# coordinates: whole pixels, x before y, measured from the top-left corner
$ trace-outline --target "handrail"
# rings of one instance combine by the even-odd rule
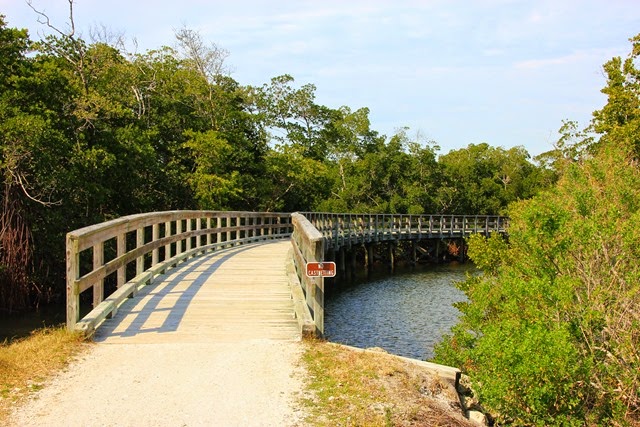
[[[154,277],[190,257],[209,251],[261,240],[291,236],[292,248],[290,280],[297,282],[291,286],[295,312],[300,322],[302,335],[324,335],[324,285],[322,277],[307,277],[306,262],[322,262],[327,251],[360,244],[390,241],[441,238],[463,238],[473,233],[489,234],[495,232],[507,234],[508,218],[503,216],[371,214],[307,212],[303,213],[264,213],[229,211],[189,211],[185,210],[147,213],[127,216],[67,233],[67,325],[69,329],[81,331],[90,336],[104,319],[115,314],[121,303],[128,297],[135,296],[139,287],[152,281]],[[93,309],[80,320],[80,294],[90,288],[93,293]],[[104,280],[114,274],[118,288],[105,298]]]
[[[386,241],[430,239],[435,238],[463,238],[475,233],[487,235],[494,232],[506,234],[509,221],[508,217],[493,215],[419,215],[397,214],[364,214],[342,213],[304,212],[303,214],[316,229],[320,231],[325,241],[325,250],[332,250],[351,245]]]
[[[115,314],[120,304],[128,297],[134,296],[140,286],[150,282],[155,276],[190,257],[213,250],[268,239],[289,237],[293,231],[289,213],[262,213],[231,211],[189,211],[185,210],[147,213],[127,216],[76,230],[67,234],[66,242],[67,276],[67,328],[91,335],[97,326],[106,318]],[[93,309],[80,321],[80,294],[89,289],[93,289]],[[104,298],[104,281],[106,277],[115,273],[118,290]]]

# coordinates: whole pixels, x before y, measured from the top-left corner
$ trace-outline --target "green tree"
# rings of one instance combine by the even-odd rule
[[[607,86],[600,91],[607,96],[607,103],[602,109],[594,112],[593,125],[594,131],[601,136],[598,142],[592,144],[593,150],[597,150],[600,146],[610,144],[622,145],[636,157],[640,157],[640,69],[636,67],[640,53],[640,34],[630,39],[632,46],[632,53],[626,58],[615,57],[603,65],[604,71],[607,76]]]
[[[50,206],[61,204],[61,189],[68,180],[65,153],[70,149],[57,110],[67,95],[64,77],[47,63],[27,56],[31,48],[31,43],[25,30],[7,28],[4,17],[0,16],[0,169],[3,179],[0,195],[0,312],[22,311],[32,302],[32,297],[45,298],[49,295],[48,287],[34,280],[37,262],[41,253],[40,243],[46,244],[46,240],[41,240],[40,230],[45,226],[43,222],[35,223]]]
[[[480,398],[500,424],[533,425],[634,425],[640,422],[640,334],[640,313],[635,308],[640,306],[640,254],[637,243],[640,232],[640,170],[638,166],[635,137],[639,95],[631,85],[619,84],[622,80],[632,82],[638,71],[631,66],[639,54],[634,37],[634,50],[626,62],[615,58],[604,66],[611,78],[604,91],[610,95],[610,103],[594,114],[594,128],[603,134],[597,142],[585,133],[585,140],[579,142],[592,154],[577,161],[568,162],[557,185],[530,200],[518,202],[510,207],[509,246],[493,236],[489,241],[477,236],[470,241],[469,254],[485,271],[484,276],[471,278],[461,285],[470,300],[458,306],[463,314],[459,325],[437,350],[438,361],[459,365],[474,379]]]
[[[438,162],[442,166],[443,179],[438,189],[438,212],[461,214],[499,214],[504,212],[509,203],[531,197],[540,189],[549,184],[549,179],[543,168],[532,163],[526,150],[520,146],[507,149],[491,147],[486,143],[472,144],[465,148],[451,151],[439,157]]]
[[[289,75],[282,75],[271,79],[271,83],[260,88],[251,88],[254,95],[254,104],[265,125],[270,131],[270,136],[274,143],[298,146],[304,156],[321,161],[328,156],[328,141],[323,134],[327,125],[334,116],[335,111],[315,103],[315,84],[306,84],[297,89],[293,88],[294,78]]]
[[[338,164],[338,178],[334,182],[335,186],[331,197],[320,205],[320,210],[337,211],[396,213],[422,213],[430,211],[433,207],[432,190],[437,184],[438,168],[435,157],[437,147],[419,140],[412,141],[407,134],[406,129],[401,129],[386,142],[383,137],[377,137],[366,144],[359,154],[341,158]]]

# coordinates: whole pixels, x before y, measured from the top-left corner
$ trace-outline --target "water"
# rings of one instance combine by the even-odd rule
[[[445,266],[433,266],[416,270],[411,273],[396,274],[341,288],[337,284],[335,292],[329,292],[325,302],[325,335],[331,341],[363,348],[380,347],[393,354],[425,360],[432,358],[434,345],[456,324],[460,312],[452,304],[466,300],[464,293],[456,288],[454,283],[465,279],[467,273],[475,272],[471,264],[453,264]]]

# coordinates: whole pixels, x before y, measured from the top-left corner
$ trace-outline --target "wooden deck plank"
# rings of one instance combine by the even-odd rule
[[[153,284],[142,289],[138,296],[126,302],[112,319],[106,320],[96,333],[95,340],[104,343],[225,342],[256,339],[289,340],[299,340],[299,334],[285,267],[286,256],[290,245],[289,241],[272,241],[231,248],[194,258],[154,280]]]

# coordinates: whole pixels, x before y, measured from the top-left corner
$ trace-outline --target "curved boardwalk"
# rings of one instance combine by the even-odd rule
[[[288,240],[245,245],[217,251],[205,256],[194,258],[154,280],[154,284],[143,288],[142,292],[122,306],[117,315],[107,320],[97,331],[94,341],[110,343],[215,342],[225,342],[259,338],[294,340],[299,338],[297,322],[293,316],[293,306],[285,269],[285,263],[287,252],[291,245]]]
[[[303,372],[298,364],[301,353],[298,330],[285,271],[285,258],[291,243],[287,241],[272,241],[231,248],[192,259],[158,278],[134,298],[125,303],[114,318],[108,320],[98,330],[93,348],[16,413],[12,421],[13,425],[68,426],[277,426],[301,424],[301,415],[295,411],[293,402],[302,388]]]

